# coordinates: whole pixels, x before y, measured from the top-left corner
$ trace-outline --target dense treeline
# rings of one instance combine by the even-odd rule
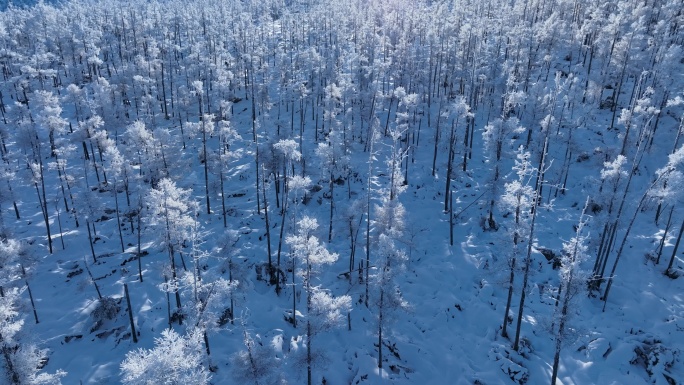
[[[486,181],[479,189],[483,231],[500,231],[512,254],[505,256],[507,300],[500,335],[511,339],[512,350],[519,351],[539,209],[550,206],[585,174],[596,183],[585,189],[585,213],[594,215],[591,238],[584,235],[585,215],[580,219],[575,237],[564,246],[552,329],[557,341],[552,383],[556,376],[571,294],[585,287],[606,306],[620,260],[640,214],[665,230],[653,261],[659,264],[665,240],[684,214],[677,209],[682,154],[680,136],[684,120],[682,90],[684,4],[681,0],[592,2],[564,0],[486,1],[172,1],[72,1],[56,5],[41,3],[28,8],[11,7],[0,14],[0,92],[2,171],[0,186],[4,245],[14,248],[11,228],[35,206],[40,209],[45,235],[31,240],[32,253],[40,255],[67,248],[64,234],[79,229],[94,265],[98,263],[97,237],[103,226],[116,229],[118,252],[136,257],[138,282],[146,279],[142,259],[149,252],[169,260],[161,285],[168,294],[168,325],[186,326],[186,338],[167,331],[157,344],[183,343],[190,351],[201,345],[210,355],[210,337],[219,324],[238,322],[235,301],[243,274],[234,261],[238,222],[231,217],[230,195],[244,200],[263,223],[265,246],[249,259],[260,264],[275,295],[292,295],[291,325],[305,329],[309,385],[316,370],[309,346],[313,336],[340,324],[351,326],[350,308],[363,305],[378,319],[371,333],[377,337],[377,367],[383,368],[383,352],[393,312],[406,307],[398,280],[411,249],[401,194],[421,173],[429,173],[443,205],[453,243],[455,181],[467,178]],[[358,304],[345,295],[333,296],[319,285],[319,269],[345,257],[345,278],[363,282]],[[265,357],[243,323],[245,350],[234,358],[244,380],[262,384],[276,375],[254,361]],[[125,383],[137,384],[159,371],[140,369],[131,354],[122,367]],[[0,339],[11,382],[22,383],[12,364],[21,340]],[[317,220],[301,212],[312,190],[321,191],[325,208]],[[207,384],[209,372],[193,367],[175,377]],[[204,229],[214,220],[227,229],[216,243]],[[675,249],[664,272],[673,279],[679,275]],[[21,288],[29,282],[15,273],[0,285]],[[230,192],[235,181],[250,181],[250,190]],[[593,266],[588,277],[578,273],[582,262]],[[163,254],[148,245],[147,240],[163,245]],[[306,319],[300,325],[298,308],[306,309]],[[217,264],[205,262],[218,256],[228,261]],[[324,240],[343,255],[326,250]],[[101,303],[106,300],[93,279]],[[140,358],[154,360],[152,351]]]

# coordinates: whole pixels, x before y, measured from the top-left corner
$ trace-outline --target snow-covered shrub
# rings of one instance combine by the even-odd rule
[[[96,324],[100,324],[104,322],[109,320],[113,320],[118,314],[120,310],[120,299],[116,299],[112,297],[106,296],[99,300],[92,312],[91,315]]]
[[[670,384],[674,383],[670,371],[677,361],[679,350],[664,346],[660,340],[653,338],[648,338],[634,349],[636,356],[630,363],[637,365],[643,366],[654,384]]]
[[[500,362],[500,366],[502,371],[518,384],[525,384],[529,378],[529,371],[522,364],[522,358],[517,356],[515,352],[511,353],[505,346],[496,346],[490,350],[489,355],[490,359]]]

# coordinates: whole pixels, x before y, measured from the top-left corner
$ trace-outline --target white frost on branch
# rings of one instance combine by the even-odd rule
[[[627,158],[623,155],[618,155],[615,160],[611,161],[604,162],[604,167],[601,171],[601,179],[617,179],[615,178],[626,176],[627,172],[624,168]]]

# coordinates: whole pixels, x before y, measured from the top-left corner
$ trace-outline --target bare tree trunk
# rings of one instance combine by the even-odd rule
[[[226,207],[225,200],[224,179],[224,176],[221,164],[221,169],[219,173],[220,179],[221,197],[223,222],[224,228],[227,228]]]
[[[49,218],[47,208],[47,202],[46,198],[44,178],[43,165],[42,158],[38,149],[39,164],[40,168],[40,179],[42,190],[42,195],[39,189],[37,183],[34,183],[36,189],[38,193],[39,202],[41,206],[42,211],[46,228],[49,252],[51,255],[53,252],[52,240],[49,222]]]
[[[665,272],[665,274],[672,277],[674,274],[671,270],[675,260],[678,249],[682,236],[684,232],[684,221],[683,221],[673,250],[672,255],[667,268]]]
[[[518,195],[518,203],[516,207],[515,222],[516,230],[514,234],[514,243],[513,256],[510,262],[510,273],[509,284],[506,307],[505,309],[504,318],[502,329],[502,337],[508,338],[507,325],[508,327],[508,314],[510,310],[514,288],[515,271],[517,260],[517,247],[519,239],[518,229],[517,228],[520,224],[520,216],[522,195]]]
[[[140,197],[139,202],[137,217],[137,255],[139,274],[139,278],[140,282],[143,282],[142,267],[141,258],[142,260],[141,243],[141,227],[142,205],[142,200]]]
[[[267,197],[266,190],[266,184],[265,179],[262,183],[262,192],[263,204],[265,220],[265,230],[267,245],[268,262],[269,280],[270,284],[276,284],[277,275],[274,269],[272,262],[271,238],[270,225],[269,218]],[[262,176],[266,174],[264,172],[262,169]]]
[[[40,323],[39,322],[39,321],[35,304],[31,289],[27,278],[25,268],[22,263],[21,267],[23,278],[24,278],[27,289],[29,296],[36,324]]]
[[[331,170],[330,175],[329,185],[330,191],[330,211],[328,235],[328,242],[331,242],[332,238],[333,221],[334,209],[334,176]]]
[[[57,216],[57,220],[60,234],[60,240],[62,247],[63,250],[65,250],[65,245],[64,241],[63,230],[61,221],[61,217],[58,202],[56,199],[55,204],[56,212]]]
[[[116,217],[117,217],[118,233],[119,233],[121,249],[122,253],[126,252],[125,251],[125,248],[123,238],[122,230],[121,226],[120,213],[118,199],[117,182],[113,183],[115,203]]]
[[[382,340],[384,315],[383,313],[384,305],[384,291],[382,288],[380,291],[379,311],[378,335],[378,368],[382,370],[383,364],[383,359],[382,350],[383,344]]]
[[[674,206],[673,206],[670,211],[664,232],[663,236],[662,236],[658,247],[658,251],[656,259],[655,264],[659,264],[659,263],[662,253],[666,239],[672,223],[671,224],[672,215],[674,210]]]
[[[90,269],[89,268],[86,258],[84,256],[84,265],[91,281],[93,284],[96,290],[98,297],[99,300],[102,300],[103,296],[102,298],[101,292],[97,283]]]
[[[97,262],[96,254],[94,250],[92,234],[90,225],[89,218],[86,218],[86,222],[88,231],[88,235],[89,243],[90,248],[92,257],[93,257],[94,263],[98,263]]]
[[[132,311],[131,303],[128,288],[127,283],[124,283],[125,294],[127,305],[127,307],[131,329],[131,333],[134,344],[138,342],[138,339],[135,327],[134,319]]]
[[[206,132],[206,124],[205,119],[206,121],[206,116],[200,115],[200,118],[202,122],[202,139],[204,168],[205,190],[206,204],[207,210],[207,214],[210,215],[211,213],[209,192],[208,183],[208,159],[206,141],[207,143]],[[202,109],[202,100],[200,97],[200,114]]]

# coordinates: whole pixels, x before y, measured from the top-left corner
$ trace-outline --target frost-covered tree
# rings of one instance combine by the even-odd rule
[[[128,126],[123,137],[126,145],[124,152],[128,161],[136,165],[138,170],[138,175],[144,180],[149,182],[153,187],[163,176],[162,165],[160,164],[162,160],[157,151],[154,135],[146,126],[144,122],[137,120]]]
[[[172,279],[168,289],[175,293],[177,307],[180,311],[181,305],[180,294],[177,287],[177,272],[175,258],[176,252],[181,252],[183,243],[190,238],[190,232],[195,222],[193,216],[197,211],[197,205],[190,197],[191,191],[176,186],[175,182],[167,178],[160,180],[156,188],[150,189],[147,196],[146,204],[148,211],[147,219],[151,228],[157,230],[158,238],[166,249],[170,260]]]
[[[315,218],[304,216],[297,222],[297,234],[287,237],[287,243],[291,246],[294,256],[303,264],[302,269],[303,283],[306,294],[307,312],[306,324],[307,368],[307,384],[312,385],[312,367],[313,363],[312,348],[313,337],[321,331],[341,323],[345,314],[351,309],[351,298],[347,295],[335,298],[313,282],[321,266],[334,263],[338,258],[338,254],[329,252],[320,242],[313,232],[319,227]],[[295,320],[296,314],[292,314]]]
[[[184,313],[188,320],[189,324],[201,331],[203,335],[207,355],[211,354],[208,333],[216,331],[218,327],[226,322],[226,315],[229,310],[232,318],[233,304],[233,293],[239,282],[230,275],[227,281],[213,269],[203,274],[207,261],[211,257],[216,257],[211,252],[204,249],[206,242],[210,235],[209,231],[204,231],[196,219],[190,231],[189,239],[193,264],[192,272],[187,272],[181,276],[179,285],[190,290],[184,290],[187,298]]]
[[[165,329],[162,333],[161,337],[155,338],[155,347],[151,349],[138,349],[127,353],[125,359],[120,365],[122,383],[126,385],[154,385],[158,384],[179,385],[206,385],[210,383],[211,374],[204,366],[204,358],[202,352],[202,333],[198,330],[193,330],[186,335],[182,336],[172,329]]]
[[[43,159],[46,154],[43,148],[43,141],[39,132],[29,116],[24,115],[23,105],[20,109],[21,115],[16,122],[17,134],[17,142],[25,155],[19,159],[27,166],[28,172],[26,173],[27,183],[32,185],[35,189],[43,220],[45,224],[49,253],[53,252],[52,240],[46,194],[46,174]]]
[[[371,284],[375,288],[374,304],[376,308],[378,343],[378,368],[383,369],[383,336],[392,318],[394,312],[400,309],[408,310],[408,304],[403,297],[398,282],[398,277],[405,267],[407,257],[403,250],[397,247],[397,242],[402,240],[405,224],[405,208],[398,198],[406,189],[401,171],[401,162],[406,153],[399,147],[400,133],[396,131],[392,131],[393,146],[387,160],[389,179],[385,187],[380,190],[380,203],[375,206],[373,225],[375,234],[373,244],[376,255],[376,270],[371,279]]]
[[[615,255],[614,263],[608,276],[606,287],[602,299],[604,302],[603,310],[605,311],[610,290],[614,281],[616,270],[626,244],[637,217],[645,203],[650,199],[656,198],[662,200],[664,199],[674,201],[681,193],[684,182],[684,172],[681,171],[684,164],[684,146],[681,147],[668,156],[668,162],[662,167],[656,170],[656,178],[646,188],[636,205],[636,207],[624,231],[624,234]]]
[[[527,239],[526,255],[523,261],[523,280],[520,294],[520,298],[516,323],[516,332],[513,345],[513,349],[518,351],[520,346],[520,341],[522,321],[529,280],[530,270],[532,263],[532,251],[535,233],[535,229],[538,213],[537,203],[540,196],[543,183],[542,176],[547,164],[548,140],[548,136],[544,143],[541,154],[541,158],[536,171],[536,182],[534,192],[531,196],[533,204],[531,209],[529,223],[529,229]]]
[[[280,367],[281,360],[276,357],[275,347],[262,340],[259,335],[253,336],[247,329],[243,322],[242,326],[243,332],[243,342],[245,349],[234,354],[231,358],[232,368],[233,366],[232,375],[239,383],[252,383],[256,385],[274,385],[280,383],[278,371]]]
[[[47,356],[47,350],[41,349],[33,342],[24,327],[24,318],[21,311],[23,307],[21,295],[29,287],[21,285],[21,280],[23,273],[24,254],[21,243],[13,239],[3,239],[0,243],[0,352],[2,356],[0,363],[0,377],[9,385],[56,385],[61,384],[60,380],[66,373],[60,370],[53,374],[40,371]]]
[[[108,140],[109,142],[104,155],[106,160],[105,165],[105,170],[109,173],[110,177],[109,177],[112,185],[110,189],[114,198],[118,232],[120,240],[121,252],[125,252],[119,203],[119,186],[128,183],[123,179],[126,177],[127,173],[126,167],[127,165],[122,155],[112,141]]]
[[[525,94],[522,92],[510,92],[503,97],[501,116],[486,126],[483,132],[483,137],[487,151],[487,159],[492,168],[491,175],[488,188],[489,192],[489,213],[484,228],[496,230],[498,227],[493,213],[496,201],[495,197],[499,195],[501,180],[501,160],[512,144],[513,135],[520,134],[526,130],[521,126],[518,118],[514,116],[514,109],[520,105],[524,99]]]
[[[615,234],[617,230],[617,222],[622,212],[623,203],[620,202],[618,210],[615,205],[619,199],[619,188],[625,188],[626,192],[625,180],[628,182],[632,179],[626,167],[627,159],[624,155],[617,155],[613,161],[606,161],[600,173],[601,181],[598,197],[595,200],[598,205],[607,208],[602,210],[601,219],[604,223],[599,247],[593,269],[590,284],[590,289],[598,289],[601,285],[608,259],[609,254],[615,240]]]
[[[273,145],[274,150],[280,152],[284,156],[283,171],[283,195],[281,209],[281,220],[277,259],[277,268],[280,269],[280,259],[285,232],[286,219],[288,211],[290,196],[290,191],[295,192],[295,203],[294,212],[292,216],[292,221],[296,223],[297,209],[299,202],[299,198],[298,193],[307,188],[311,183],[310,178],[299,176],[294,174],[294,162],[301,160],[302,154],[298,149],[298,145],[293,139],[287,139],[279,141]],[[276,291],[280,292],[280,279],[276,279]],[[293,271],[293,280],[292,284],[294,285],[294,268]]]
[[[224,312],[220,321],[224,323],[229,321],[232,325],[236,317],[235,309],[236,303],[241,297],[244,298],[245,284],[247,273],[244,263],[247,259],[240,254],[240,249],[237,245],[240,238],[239,231],[228,229],[219,238],[213,253],[220,261],[221,274],[228,274],[228,283],[233,287],[230,291],[230,297],[227,304],[224,304]]]
[[[62,110],[58,97],[51,92],[45,91],[35,91],[34,99],[38,108],[38,111],[36,115],[36,123],[43,129],[47,131],[52,156],[55,156],[57,137],[64,134],[68,124],[66,120],[61,116]]]
[[[454,179],[454,161],[456,154],[457,130],[460,125],[465,125],[475,116],[470,111],[470,109],[464,97],[459,97],[453,104],[450,113],[452,118],[449,136],[449,141],[447,159],[447,163],[446,182],[444,200],[444,210],[445,212],[449,211],[449,207],[451,192],[451,180]],[[467,156],[465,148],[463,149],[464,157],[464,171],[465,169],[465,163]]]
[[[588,198],[579,220],[576,230],[575,236],[568,241],[563,243],[563,253],[561,259],[561,266],[559,271],[560,279],[559,293],[562,298],[560,305],[560,312],[556,314],[554,322],[558,324],[558,329],[554,330],[555,336],[555,344],[554,357],[551,381],[551,385],[555,385],[559,367],[561,349],[567,333],[567,325],[571,315],[570,306],[572,300],[584,286],[584,278],[580,269],[583,262],[587,257],[587,253],[588,249],[587,244],[588,237],[584,232],[584,228],[588,219],[586,215],[589,200]]]
[[[325,175],[327,173],[329,189],[330,208],[329,215],[328,238],[328,242],[331,242],[333,233],[333,223],[335,208],[335,192],[334,188],[338,177],[348,166],[348,158],[345,154],[345,150],[344,142],[339,129],[335,128],[330,131],[327,135],[327,142],[319,143],[316,149],[316,154],[320,159],[322,163],[321,173]]]
[[[531,185],[531,181],[534,171],[530,161],[530,156],[529,152],[524,152],[522,145],[518,151],[517,157],[513,169],[517,175],[517,179],[505,184],[505,191],[500,200],[500,205],[503,210],[515,213],[511,231],[513,239],[513,247],[507,259],[509,272],[508,293],[501,335],[505,338],[509,337],[507,332],[509,314],[514,288],[516,265],[521,252],[518,244],[527,237],[529,230],[529,216],[533,205],[535,201],[534,196],[535,191]]]
[[[239,145],[233,146],[242,142],[239,133],[233,128],[228,120],[223,120],[218,123],[217,131],[218,131],[219,146],[214,155],[208,158],[211,163],[211,169],[213,173],[218,175],[220,189],[222,208],[222,213],[224,228],[228,227],[227,218],[225,183],[230,177],[229,173],[231,169],[230,165],[232,161],[241,157],[243,152]]]

